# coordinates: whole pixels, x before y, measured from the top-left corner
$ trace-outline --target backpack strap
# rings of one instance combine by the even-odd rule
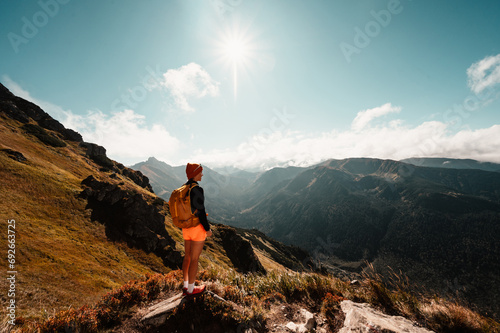
[[[190,195],[191,191],[194,187],[199,186],[198,184],[194,183],[193,182],[190,186],[189,190],[186,193],[186,194],[185,198],[189,197],[189,200],[191,206],[191,202]],[[196,208],[195,211],[191,213],[194,215],[199,211]],[[190,208],[192,209],[192,205]]]
[[[191,191],[194,187],[199,186],[199,185],[195,183],[191,183],[193,184],[190,184],[190,188],[189,189],[186,193],[186,196],[185,197],[189,196]]]

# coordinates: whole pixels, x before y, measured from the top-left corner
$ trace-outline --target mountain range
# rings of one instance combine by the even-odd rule
[[[455,327],[474,327],[474,333],[497,329],[499,324],[464,307],[434,299],[409,297],[408,290],[388,290],[379,277],[366,277],[367,264],[384,272],[388,265],[416,277],[416,285],[437,278],[443,280],[450,291],[472,290],[472,294],[461,293],[490,317],[495,317],[496,284],[498,280],[498,197],[496,173],[478,170],[450,170],[422,167],[400,162],[369,159],[330,160],[308,168],[276,168],[259,174],[227,168],[217,171],[205,166],[203,183],[214,234],[207,242],[200,260],[200,279],[209,284],[211,294],[193,306],[202,314],[194,331],[205,332],[206,326],[253,331],[283,330],[298,321],[304,306],[313,312],[318,331],[337,331],[343,324],[341,305],[346,299],[369,303],[390,314],[401,315],[439,332],[450,332]],[[183,246],[181,231],[172,225],[167,200],[171,190],[185,181],[184,167],[172,167],[153,158],[131,168],[109,158],[104,147],[84,141],[79,133],[66,128],[36,105],[14,95],[0,83],[0,212],[5,223],[15,224],[15,259],[10,268],[15,276],[15,299],[7,293],[0,295],[3,304],[15,302],[16,331],[110,331],[116,329],[133,332],[157,331],[158,327],[145,328],[141,313],[179,291]],[[190,312],[182,309],[166,318],[162,328],[183,326],[182,331],[194,329],[185,325]],[[8,291],[14,284],[3,278],[0,288]],[[7,237],[1,237],[0,247],[7,248]],[[2,321],[0,329],[10,331],[12,327]],[[6,308],[2,307],[0,314],[6,319]],[[464,248],[455,247],[457,238]],[[270,238],[271,233],[285,242]],[[361,281],[350,281],[356,275]],[[420,269],[417,275],[410,268]]]
[[[485,312],[499,314],[500,292],[496,286],[500,283],[500,176],[497,164],[455,159],[418,159],[398,161],[363,158],[351,158],[342,160],[331,160],[306,168],[293,167],[272,169],[261,173],[241,172],[223,175],[205,166],[202,184],[207,190],[207,210],[214,221],[243,228],[254,228],[277,240],[303,248],[308,251],[327,269],[360,272],[370,264],[388,274],[391,270],[403,272],[415,283],[444,295],[458,296],[476,305]],[[172,167],[151,157],[148,161],[132,166],[150,177],[153,187],[162,189],[161,195],[167,200],[171,190],[185,182],[184,167]]]

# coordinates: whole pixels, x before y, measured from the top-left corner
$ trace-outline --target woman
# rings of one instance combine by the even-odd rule
[[[186,167],[186,173],[188,180],[187,184],[191,186],[190,196],[192,212],[199,218],[200,224],[194,227],[182,229],[185,246],[185,255],[183,265],[184,286],[183,291],[183,295],[195,295],[201,293],[205,290],[205,285],[194,286],[198,268],[198,263],[199,257],[203,249],[206,236],[210,237],[212,234],[205,209],[204,202],[204,191],[197,183],[202,180],[203,172],[203,167],[199,164],[188,163]]]

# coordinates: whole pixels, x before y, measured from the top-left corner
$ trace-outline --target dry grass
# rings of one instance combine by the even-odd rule
[[[447,300],[426,292],[425,291],[415,292],[418,288],[411,286],[409,280],[400,273],[397,274],[393,272],[390,277],[384,277],[375,272],[374,267],[369,265],[370,270],[365,274],[361,286],[357,292],[357,297],[368,303],[372,304],[393,315],[400,315],[412,320],[436,332],[500,332],[500,324],[490,318],[485,317],[474,311],[453,301]]]
[[[180,287],[179,283],[180,279],[179,272],[173,272],[166,275],[160,274],[150,275],[146,275],[144,279],[129,282],[122,286],[106,294],[95,304],[91,306],[85,305],[77,309],[70,309],[62,311],[44,320],[40,321],[29,320],[22,318],[18,318],[18,323],[21,327],[16,332],[47,332],[72,331],[99,332],[120,322],[122,316],[128,313],[131,308],[157,298],[160,294],[167,293]]]
[[[366,276],[357,287],[333,277],[309,273],[272,272],[266,275],[248,274],[246,275],[213,266],[200,272],[199,278],[208,285],[208,289],[236,305],[235,308],[208,298],[193,305],[204,314],[198,319],[209,324],[216,319],[234,325],[251,322],[252,327],[260,327],[259,331],[264,332],[270,318],[271,309],[281,308],[287,304],[296,304],[323,315],[332,332],[342,325],[343,317],[339,304],[345,299],[369,303],[381,309],[389,309],[392,314],[402,315],[436,332],[499,332],[499,324],[455,303],[436,298],[429,298],[407,294],[401,295],[399,289],[389,289],[379,280]],[[68,326],[92,332],[102,331],[120,324],[121,320],[138,306],[145,305],[159,297],[180,289],[182,279],[180,270],[165,275],[161,274],[151,275],[139,280],[130,282],[106,295],[93,305],[84,306],[77,310],[68,310],[53,315],[43,321],[24,321],[24,325],[20,332],[31,332],[40,329],[40,332],[56,331]],[[166,326],[183,323],[190,312],[180,308],[168,318]]]
[[[490,319],[486,318],[471,310],[461,305],[454,302],[450,302],[442,299],[437,298],[426,302],[421,306],[420,311],[428,324],[429,328],[438,332],[500,332],[500,327],[498,323]]]

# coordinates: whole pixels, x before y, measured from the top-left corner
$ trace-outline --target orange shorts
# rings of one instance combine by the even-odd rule
[[[207,233],[204,228],[202,224],[201,223],[197,225],[197,226],[189,228],[183,228],[182,231],[184,240],[193,241],[205,241]]]

